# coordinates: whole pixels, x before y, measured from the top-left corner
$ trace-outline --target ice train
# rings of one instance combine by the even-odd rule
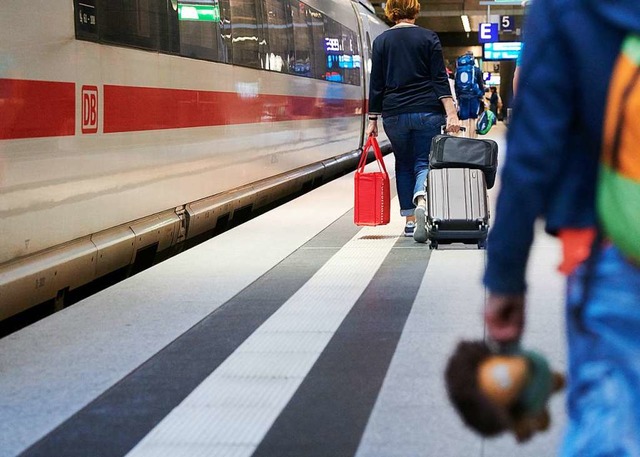
[[[3,0],[0,12],[0,321],[45,301],[61,307],[70,291],[155,256],[172,251],[214,231],[243,213],[261,209],[292,193],[301,192],[352,169],[363,141],[372,40],[387,28],[367,1],[337,0],[57,0],[40,1]]]

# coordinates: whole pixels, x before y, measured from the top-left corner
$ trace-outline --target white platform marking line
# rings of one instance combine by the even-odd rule
[[[126,455],[135,456],[173,454],[178,445],[191,448],[201,448],[204,455],[225,455],[232,447],[234,456],[250,456],[293,395],[343,320],[367,286],[396,241],[400,231],[396,223],[383,227],[365,227],[338,252],[302,287],[179,405],[170,413],[142,440]],[[376,235],[376,239],[362,239],[370,235]]]

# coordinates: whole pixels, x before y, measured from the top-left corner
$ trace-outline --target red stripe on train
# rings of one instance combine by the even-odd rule
[[[223,125],[354,116],[360,115],[366,103],[361,100],[340,98],[344,89],[341,85],[331,84],[325,97],[313,97],[259,94],[249,91],[242,93],[105,85],[103,100],[103,120],[103,132],[108,133]],[[0,139],[15,139],[66,136],[75,135],[76,99],[76,84],[71,82],[61,82],[7,79],[0,78]]]
[[[259,94],[249,91],[245,93],[238,93],[192,90],[104,85],[104,120],[103,131],[107,133],[224,125],[293,120],[326,118],[359,115],[363,108],[362,100],[339,99],[341,89],[332,85],[331,89],[339,92],[328,98]]]
[[[8,79],[0,79],[0,139],[13,139],[64,136],[75,135],[75,83]]]

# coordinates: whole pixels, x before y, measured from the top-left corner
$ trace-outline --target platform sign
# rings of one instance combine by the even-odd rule
[[[220,22],[220,9],[218,3],[212,4],[178,3],[178,19],[181,21]]]
[[[502,15],[504,16],[500,16],[500,28],[502,32],[513,32],[515,29],[515,18],[514,16],[506,15]]]
[[[480,43],[484,43],[495,42],[499,40],[498,27],[499,24],[495,23],[480,23],[479,27],[478,40]]]
[[[496,42],[492,43],[484,43],[483,58],[485,61],[498,60],[514,60],[518,58],[522,48],[522,42]]]

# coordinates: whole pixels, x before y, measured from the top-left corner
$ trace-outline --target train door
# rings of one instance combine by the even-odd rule
[[[371,67],[372,44],[374,39],[385,30],[389,27],[376,17],[374,12],[364,5],[357,2],[352,2],[358,19],[360,43],[362,51],[361,76],[363,92],[363,98],[361,122],[361,146],[363,145],[365,128],[367,123],[366,115],[367,111],[369,90],[369,82]],[[387,139],[382,131],[380,140]]]

